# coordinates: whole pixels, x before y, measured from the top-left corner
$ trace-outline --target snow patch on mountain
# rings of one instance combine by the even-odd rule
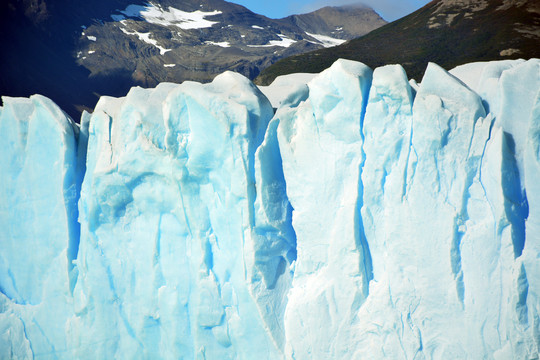
[[[228,41],[218,42],[209,41],[205,41],[205,44],[217,46],[227,48],[231,46],[231,45]]]
[[[150,3],[144,6],[138,5],[128,5],[125,10],[119,11],[122,14],[128,17],[139,17],[150,23],[165,26],[175,26],[185,30],[192,29],[198,29],[211,27],[219,22],[204,19],[207,17],[222,14],[222,12],[217,10],[206,12],[199,10],[192,12],[183,11],[169,6],[166,10],[159,4]],[[123,15],[115,15],[110,15],[116,22],[124,19]]]
[[[140,33],[136,31],[130,31],[125,28],[120,28],[122,32],[128,35],[134,35],[138,37],[138,39],[144,42],[154,46],[159,49],[160,53],[160,55],[164,55],[166,52],[171,51],[171,49],[167,49],[159,45],[158,44],[157,40],[149,38],[152,34],[150,32],[146,33]]]
[[[282,39],[280,40],[270,40],[267,44],[263,45],[246,45],[249,47],[271,47],[275,46],[284,47],[286,48],[291,46],[292,45],[298,41],[293,40],[282,34],[278,34],[276,35]]]
[[[314,38],[319,42],[326,48],[335,46],[343,44],[343,43],[347,41],[342,39],[332,38],[333,37],[318,34],[314,34],[306,32],[306,34]]]

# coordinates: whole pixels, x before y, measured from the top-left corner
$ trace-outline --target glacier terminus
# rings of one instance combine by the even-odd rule
[[[430,62],[420,83],[410,81],[400,64],[371,69],[361,63],[341,59],[318,75],[304,77],[307,81],[280,87],[279,103],[273,103],[248,79],[231,71],[221,74],[210,83],[163,83],[152,89],[134,88],[123,98],[101,97],[93,113],[84,112],[78,125],[47,97],[3,98],[0,119],[0,359],[537,359],[540,355],[540,59],[469,63],[447,71]]]

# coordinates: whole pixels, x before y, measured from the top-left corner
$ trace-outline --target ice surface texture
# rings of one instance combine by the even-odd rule
[[[540,352],[540,60],[470,63],[448,72],[430,63],[420,84],[412,88],[402,67],[396,64],[372,70],[360,63],[340,60],[307,83],[291,87],[289,94],[281,94],[276,114],[264,95],[244,77],[227,71],[210,83],[161,84],[155,89],[133,88],[124,99],[102,97],[93,114],[84,113],[80,125],[74,124],[52,101],[38,95],[27,99],[5,98],[0,115],[0,358],[121,359],[396,359],[537,358]]]

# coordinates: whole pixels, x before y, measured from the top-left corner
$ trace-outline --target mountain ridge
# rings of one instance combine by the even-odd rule
[[[337,58],[342,58],[360,61],[373,68],[388,64],[401,63],[410,78],[421,79],[428,62],[434,62],[448,69],[468,62],[540,57],[540,6],[533,1],[521,0],[484,0],[480,1],[462,0],[435,0],[409,15],[377,29],[363,36],[336,47],[329,51],[323,49],[281,60],[261,72],[255,82],[262,85],[268,85],[277,76],[297,72],[308,72],[317,73],[331,65]]]
[[[11,40],[8,50],[0,55],[0,95],[27,96],[40,92],[53,99],[74,118],[78,118],[81,110],[92,110],[100,95],[121,96],[133,86],[154,87],[160,82],[181,82],[188,80],[207,82],[222,71],[231,70],[253,79],[265,68],[281,58],[337,44],[356,37],[386,23],[372,8],[341,11],[337,8],[326,8],[306,14],[294,15],[281,19],[272,19],[259,15],[240,5],[220,0],[165,0],[149,2],[134,0],[97,1],[90,4],[83,1],[9,0],[3,6],[0,33]],[[362,18],[363,26],[356,25],[358,18]]]

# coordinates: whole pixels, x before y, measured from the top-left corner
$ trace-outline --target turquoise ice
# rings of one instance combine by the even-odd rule
[[[228,71],[209,83],[161,84],[154,89],[133,88],[124,98],[102,97],[92,114],[85,113],[77,125],[51,101],[37,94],[28,99],[4,98],[0,118],[0,358],[41,359],[327,359],[350,358],[399,359],[536,358],[540,353],[540,63],[539,59],[466,64],[449,71],[430,63],[421,82],[410,82],[400,64],[371,69],[360,63],[341,59],[306,83],[290,84],[289,94],[280,94],[276,111],[259,89],[243,76]]]

